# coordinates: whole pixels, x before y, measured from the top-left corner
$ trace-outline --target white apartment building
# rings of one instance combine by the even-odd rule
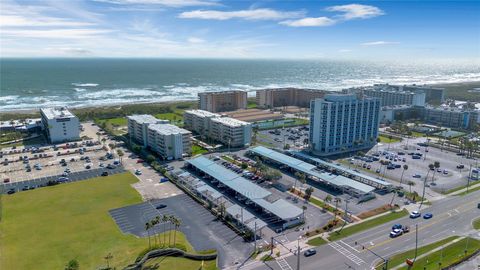
[[[211,132],[210,137],[222,143],[231,147],[243,147],[251,144],[252,130],[252,125],[246,122],[232,118],[226,117],[221,117],[217,118],[211,118]]]
[[[170,124],[150,124],[148,127],[148,145],[150,149],[154,151],[164,158],[167,159],[178,159],[182,158],[186,154],[191,154],[191,132],[189,131]]]
[[[187,110],[184,114],[184,127],[189,130],[195,131],[197,133],[201,135],[207,136],[209,134],[211,127],[211,118],[217,118],[221,117],[221,115],[207,111],[203,110]]]
[[[327,94],[324,99],[316,99],[311,101],[310,112],[310,147],[313,153],[321,156],[325,156],[361,150],[372,147],[376,144],[376,140],[378,136],[380,104],[380,98],[364,98],[360,99],[354,94],[349,95],[345,94]]]
[[[184,122],[185,128],[195,132],[202,136],[212,139],[232,147],[243,147],[251,143],[252,130],[252,126],[250,123],[228,117],[222,117],[221,115],[202,110],[187,110],[184,114]]]
[[[128,126],[128,131],[130,138],[142,143],[143,147],[148,147],[148,126],[152,124],[166,124],[170,122],[167,120],[162,120],[158,119],[151,115],[148,115],[135,115],[127,116]]]
[[[58,143],[70,141],[79,140],[80,138],[80,123],[78,118],[65,107],[60,107],[56,108],[44,108],[40,109],[41,117],[45,132],[48,139],[51,143]]]

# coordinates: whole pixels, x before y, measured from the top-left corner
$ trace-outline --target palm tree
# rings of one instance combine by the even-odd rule
[[[163,225],[164,231],[163,229],[164,238],[163,245],[167,244],[166,243],[166,225],[168,221],[168,215],[163,215],[162,218]]]
[[[335,206],[335,211],[334,215],[335,213],[334,219],[336,220],[337,213],[338,209],[338,204],[342,202],[341,198],[337,197],[334,198]]]
[[[424,198],[425,194],[426,186],[426,182],[428,178],[429,174],[432,169],[434,169],[434,164],[429,164],[428,167],[429,169],[423,183],[423,187],[422,196],[419,208],[419,211],[423,205]]]
[[[400,180],[399,187],[400,189],[403,181],[404,172],[407,170],[408,170],[408,165],[405,164],[403,167],[403,169]],[[390,204],[390,206],[393,206],[394,199],[396,194],[396,192],[393,192],[393,194]]]
[[[174,223],[175,227],[174,234],[174,239],[173,244],[175,248],[176,240],[176,233],[178,229],[181,225],[182,221],[181,223],[181,220],[175,217],[174,218]]]
[[[124,152],[120,149],[117,149],[117,155],[118,155],[120,159],[120,163],[122,163],[122,157],[124,156]]]
[[[439,161],[435,161],[433,165],[434,169],[432,177],[432,183],[433,183],[435,179],[434,177],[436,172],[439,167],[440,169],[440,163]]]
[[[294,187],[293,187],[295,191],[296,187],[297,181],[301,176],[301,174],[303,173],[297,172],[296,171],[294,175],[295,177]]]
[[[147,231],[148,237],[149,248],[151,248],[150,232],[151,225],[150,222],[146,222],[148,223],[145,223],[145,230]]]
[[[416,185],[414,184],[416,183],[410,180],[407,182],[407,185],[409,185],[409,192],[412,193],[412,186]]]
[[[169,228],[169,240],[168,242],[170,247],[171,245],[171,231],[172,231],[171,227],[173,224],[175,217],[173,215],[169,215],[171,216],[168,216],[169,226],[168,224]]]
[[[154,229],[155,233],[155,242],[158,242],[158,246],[160,246],[160,241],[158,233],[158,227],[155,231]],[[153,221],[154,226],[158,225],[160,222],[160,216],[156,216],[153,220],[152,223]]]

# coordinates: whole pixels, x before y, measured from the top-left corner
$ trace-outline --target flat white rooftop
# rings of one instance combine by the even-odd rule
[[[148,126],[148,129],[156,131],[158,134],[165,135],[185,134],[190,134],[191,132],[187,130],[180,128],[174,125],[168,124],[152,124]]]
[[[168,123],[168,120],[162,120],[158,119],[151,115],[145,114],[141,115],[135,115],[127,116],[127,118],[132,120],[138,123],[144,124],[146,123],[150,124],[163,123]]]
[[[187,110],[186,113],[193,114],[200,117],[220,117],[220,115],[218,114],[203,110]]]
[[[228,117],[220,117],[218,118],[214,118],[213,117],[212,122],[217,122],[227,126],[234,127],[238,127],[242,126],[249,125],[247,122],[232,118]]]
[[[77,117],[72,113],[65,107],[50,107],[48,108],[42,108],[40,109],[42,114],[48,119],[67,118],[72,118]]]

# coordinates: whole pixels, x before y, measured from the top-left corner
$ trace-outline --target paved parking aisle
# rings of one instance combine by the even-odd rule
[[[110,210],[110,214],[117,224],[122,232],[131,234],[141,237],[147,237],[147,233],[145,230],[145,223],[157,216],[168,215],[174,215],[183,222],[179,229],[185,234],[188,240],[196,250],[217,249],[219,257],[219,267],[235,265],[235,262],[240,263],[246,260],[253,248],[252,243],[245,243],[242,238],[221,222],[206,209],[193,200],[187,195],[184,194],[167,198],[154,200],[138,204]],[[163,223],[161,223],[151,230],[159,233],[163,232],[164,228]],[[160,209],[155,209],[162,203],[167,207]]]

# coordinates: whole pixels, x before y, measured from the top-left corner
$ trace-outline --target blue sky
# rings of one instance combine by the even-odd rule
[[[189,57],[212,58],[268,58],[405,60],[436,59],[480,59],[480,1],[451,2],[447,1],[239,1],[204,0],[60,0],[27,1],[2,0],[0,5],[0,56],[5,57]]]

